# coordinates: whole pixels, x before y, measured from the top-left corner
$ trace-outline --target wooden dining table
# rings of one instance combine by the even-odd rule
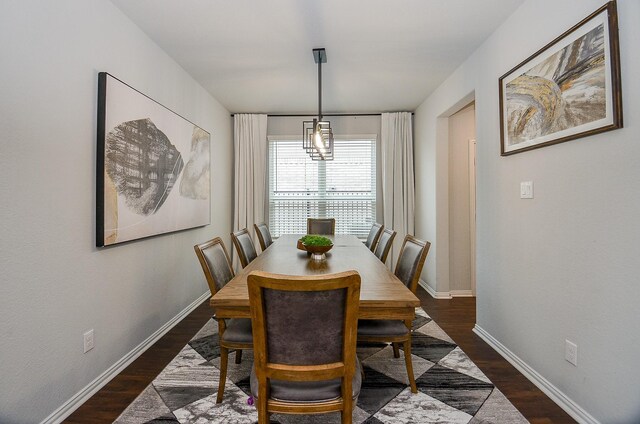
[[[297,240],[303,235],[282,235],[269,247],[240,272],[209,300],[218,318],[251,318],[247,285],[247,275],[253,271],[262,271],[279,274],[304,276],[330,274],[350,270],[356,270],[361,276],[359,319],[396,319],[405,321],[408,325],[415,315],[415,308],[421,305],[419,300],[357,237],[350,235],[326,236],[333,240],[333,247],[326,255],[326,261],[313,261],[308,253],[297,248]]]

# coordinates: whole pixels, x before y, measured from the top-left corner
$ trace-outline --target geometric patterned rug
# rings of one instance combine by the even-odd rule
[[[412,395],[409,387],[403,355],[394,359],[391,345],[358,345],[357,352],[365,373],[360,394],[353,412],[353,424],[455,423],[466,424],[501,423],[524,423],[528,422],[455,343],[421,308],[417,308],[413,328],[412,357],[418,392]],[[211,319],[141,394],[127,408],[114,422],[124,424],[153,423],[223,423],[228,424],[257,423],[256,407],[248,405],[249,376],[252,365],[252,351],[244,352],[241,364],[234,364],[234,354],[230,354],[224,398],[221,404],[215,403],[218,384],[220,359],[216,323]],[[314,415],[293,415],[271,414],[271,423],[340,423],[340,413]]]

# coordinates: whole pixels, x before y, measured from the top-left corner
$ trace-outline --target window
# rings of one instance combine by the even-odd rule
[[[293,140],[289,138],[282,137],[269,139],[269,227],[274,237],[290,233],[302,234],[306,233],[306,222],[309,217],[336,218],[336,233],[355,235],[365,240],[376,217],[376,146],[375,137],[363,137],[355,139],[336,138],[334,144],[334,161],[312,161],[303,148],[301,139]]]

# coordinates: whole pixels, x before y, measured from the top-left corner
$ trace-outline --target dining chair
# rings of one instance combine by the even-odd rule
[[[240,262],[243,268],[244,268],[252,261],[257,257],[255,246],[247,228],[231,233],[231,238],[234,245],[238,254]]]
[[[310,276],[288,276],[255,271],[248,275],[247,281],[254,336],[254,365],[250,378],[251,393],[256,400],[259,424],[269,423],[269,414],[275,412],[289,414],[314,414],[341,411],[342,423],[351,423],[353,407],[360,392],[362,377],[362,368],[356,356],[356,333],[360,291],[360,276],[356,271]]]
[[[335,235],[335,218],[307,218],[307,234],[326,235]]]
[[[397,320],[358,320],[358,341],[392,343],[395,358],[399,357],[398,343],[402,343],[409,382],[413,393],[417,393],[417,388],[411,360],[411,332],[412,320],[401,321]],[[399,280],[415,294],[418,282],[430,247],[430,243],[419,240],[407,234],[404,240],[395,269],[394,273]]]
[[[251,320],[245,318],[219,319],[214,317],[218,324],[218,329],[220,352],[220,377],[216,403],[222,402],[226,379],[229,349],[236,351],[235,360],[236,364],[241,363],[242,349],[253,349],[253,342]],[[209,241],[193,246],[206,278],[212,297],[234,277],[234,274],[229,256],[221,238],[217,237]]]
[[[380,236],[376,248],[375,246],[374,254],[385,264],[390,250],[393,244],[393,241],[397,233],[391,229],[383,229]]]
[[[253,224],[262,250],[263,252],[267,248],[273,243],[270,231],[266,223],[263,222],[258,224]]]
[[[365,244],[373,253],[376,245],[384,228],[383,224],[375,223],[370,230],[368,237]]]

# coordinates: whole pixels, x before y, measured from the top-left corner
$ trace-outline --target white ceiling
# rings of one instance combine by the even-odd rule
[[[317,113],[317,66],[313,61],[312,48],[326,47],[328,63],[323,64],[323,112],[372,112],[413,110],[521,4],[521,0],[250,0],[111,0],[125,14],[231,112],[296,113]]]

